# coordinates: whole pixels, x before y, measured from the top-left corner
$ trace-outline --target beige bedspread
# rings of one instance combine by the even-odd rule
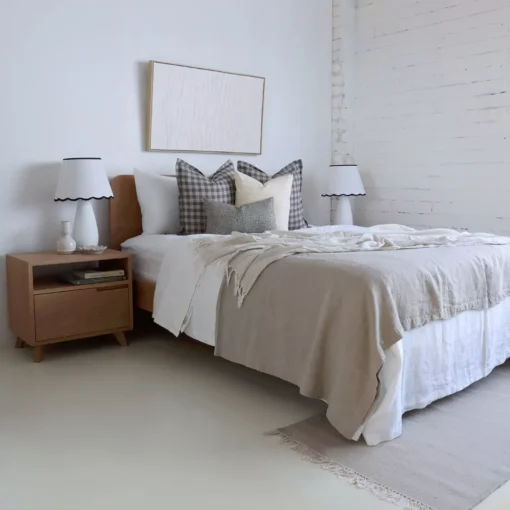
[[[294,255],[268,265],[259,275],[240,307],[234,292],[234,279],[222,289],[218,306],[216,353],[229,360],[278,377],[298,385],[303,395],[326,400],[329,404],[327,415],[332,424],[347,438],[352,438],[363,423],[377,395],[378,373],[384,363],[384,351],[401,339],[405,331],[422,326],[431,321],[450,318],[466,310],[478,310],[494,306],[510,295],[510,245],[495,246],[479,245],[390,251],[339,253],[317,253]]]

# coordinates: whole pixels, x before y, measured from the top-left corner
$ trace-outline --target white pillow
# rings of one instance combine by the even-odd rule
[[[290,209],[290,201],[292,189],[293,176],[289,174],[269,180],[264,184],[253,178],[237,171],[235,173],[236,195],[236,207],[270,198],[274,199],[274,209],[276,225],[278,230],[288,230]]]
[[[142,222],[143,234],[178,234],[180,230],[178,192],[177,178],[173,177],[152,174],[135,169],[134,174],[136,187],[136,191],[142,214]]]

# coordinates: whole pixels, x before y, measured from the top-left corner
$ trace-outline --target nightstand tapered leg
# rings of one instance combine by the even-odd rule
[[[43,360],[44,356],[44,346],[36,346],[34,347],[33,356],[33,362],[35,363],[39,363]]]
[[[18,337],[16,341],[15,347],[18,348],[23,348],[25,346],[25,342],[20,338]]]
[[[128,345],[125,336],[123,332],[118,332],[120,333],[114,333],[116,339],[118,343],[122,346],[127,347]]]

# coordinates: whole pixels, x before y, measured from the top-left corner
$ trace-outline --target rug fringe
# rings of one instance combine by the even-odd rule
[[[267,435],[278,436],[281,443],[300,455],[302,459],[317,465],[322,469],[346,481],[357,488],[369,491],[375,496],[382,500],[396,505],[406,510],[435,510],[426,504],[408,497],[386,486],[376,482],[347,467],[340,464],[319,453],[307,446],[286,435],[282,431],[278,430]]]

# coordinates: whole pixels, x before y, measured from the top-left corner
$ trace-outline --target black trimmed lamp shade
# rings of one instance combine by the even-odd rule
[[[64,201],[68,200],[72,201],[81,200],[102,199],[113,198],[113,193],[107,176],[101,158],[68,158],[63,160],[60,172],[55,195],[55,201]]]
[[[354,196],[365,196],[366,194],[357,165],[331,165],[329,172],[327,193],[322,194],[323,197]]]

